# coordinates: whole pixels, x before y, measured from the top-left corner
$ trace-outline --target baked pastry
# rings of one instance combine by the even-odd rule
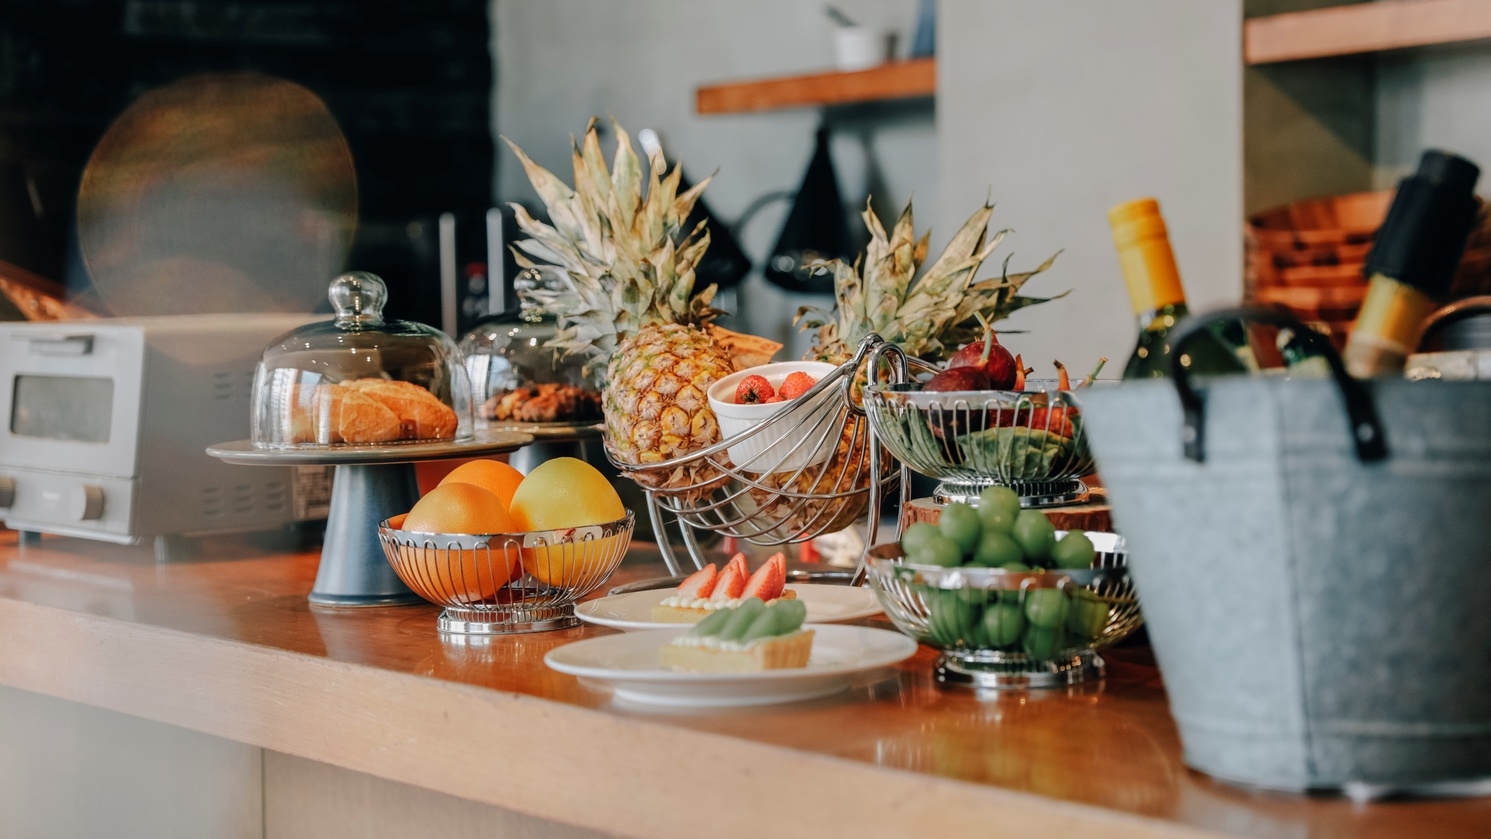
[[[659,664],[670,669],[700,672],[753,672],[806,667],[810,658],[814,632],[803,628],[807,607],[795,600],[779,600],[769,606],[756,598],[747,598],[740,606],[717,611],[659,650]]]
[[[796,593],[785,587],[785,555],[776,553],[753,574],[748,575],[744,554],[738,552],[720,573],[712,562],[685,579],[671,595],[651,609],[652,621],[668,623],[696,623],[714,612],[739,605],[744,599],[754,597],[767,603],[795,599]]]
[[[401,438],[413,440],[438,440],[455,438],[458,421],[454,410],[425,388],[408,381],[375,379],[358,379],[342,382],[344,386],[360,392],[385,405],[397,415],[401,422]]]
[[[375,444],[406,440],[441,440],[455,438],[458,422],[455,412],[426,389],[410,382],[375,379],[361,379],[340,383],[316,385],[307,405],[296,399],[290,413],[290,438],[293,443],[338,444]]]
[[[491,420],[537,423],[566,421],[573,422],[603,419],[600,392],[571,385],[552,383],[542,383],[517,388],[492,395],[482,406],[482,417]]]
[[[343,443],[378,443],[399,440],[402,434],[400,418],[390,408],[360,392],[335,384],[316,385],[312,393],[310,409],[306,417],[297,416],[291,421],[295,442],[313,442],[324,445]]]

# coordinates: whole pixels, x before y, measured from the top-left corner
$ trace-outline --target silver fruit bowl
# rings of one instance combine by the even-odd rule
[[[1023,391],[925,392],[918,383],[870,386],[864,405],[874,433],[894,456],[915,471],[942,482],[933,496],[940,503],[962,502],[976,505],[979,493],[990,486],[1003,484],[1019,494],[1025,507],[1039,507],[1083,502],[1089,494],[1080,478],[1095,471],[1078,404],[1072,392],[1057,389],[1055,380],[1032,380]]]
[[[893,624],[908,637],[943,651],[935,670],[940,683],[989,689],[1059,687],[1102,676],[1104,665],[1096,650],[1115,644],[1142,625],[1137,597],[1126,568],[1126,547],[1122,537],[1112,533],[1086,532],[1098,552],[1091,568],[1019,572],[987,567],[946,567],[906,563],[899,542],[871,548],[867,558],[868,580]]]

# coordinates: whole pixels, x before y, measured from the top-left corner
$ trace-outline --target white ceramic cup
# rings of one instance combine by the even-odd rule
[[[760,374],[777,390],[791,372],[805,372],[819,381],[838,368],[823,362],[800,361],[772,363],[742,370],[718,380],[709,387],[707,395],[725,440],[740,435],[783,412],[789,412],[767,430],[746,437],[727,448],[730,461],[744,471],[755,473],[793,471],[825,461],[835,449],[841,436],[833,421],[837,406],[820,398],[809,403],[800,398],[780,403],[735,403],[735,390],[744,377]],[[810,437],[818,443],[803,442]]]
[[[857,25],[836,27],[833,33],[833,42],[835,66],[839,71],[855,71],[867,69],[880,65],[886,60],[886,39],[881,33],[866,26]]]

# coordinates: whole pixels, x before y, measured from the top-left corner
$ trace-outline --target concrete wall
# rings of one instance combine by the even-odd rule
[[[1440,148],[1460,154],[1478,163],[1483,169],[1480,193],[1491,194],[1491,147],[1491,45],[1473,44],[1385,54],[1377,59],[1376,179],[1378,187],[1389,187],[1415,167],[1420,152],[1426,148]]]
[[[1012,323],[1031,332],[1005,341],[1045,375],[1054,357],[1083,372],[1100,354],[1113,358],[1117,373],[1133,346],[1135,327],[1105,217],[1111,205],[1148,194],[1160,198],[1193,308],[1236,301],[1241,294],[1242,118],[1240,0],[1127,0],[1121,3],[1095,3],[1090,0],[942,0],[939,36],[938,142],[940,230],[951,229],[990,192],[997,204],[994,224],[1016,229],[1001,251],[1015,253],[1014,267],[1032,267],[1056,249],[1066,249],[1053,270],[1027,287],[1033,293],[1072,290],[1070,298],[1021,312]]]
[[[1105,211],[1116,202],[1153,193],[1163,201],[1193,305],[1236,301],[1241,289],[1242,125],[1241,0],[1128,0],[1114,4],[1077,0],[940,0],[939,87],[935,109],[929,104],[830,111],[838,127],[834,148],[844,194],[855,203],[872,187],[881,216],[892,216],[914,191],[919,229],[933,228],[934,253],[988,194],[998,203],[994,223],[1017,230],[995,259],[1014,251],[1014,267],[1032,267],[1056,249],[1067,249],[1051,273],[1029,286],[1032,294],[1073,290],[1068,299],[1023,313],[1012,324],[1033,334],[1009,339],[1045,373],[1054,357],[1083,370],[1102,354],[1121,364],[1132,346],[1135,327],[1111,244]],[[733,220],[756,195],[797,185],[820,113],[812,109],[724,116],[695,116],[692,90],[701,83],[811,70],[829,65],[829,25],[819,4],[787,0],[627,0],[623,2],[496,0],[497,127],[548,166],[567,166],[567,138],[592,114],[615,113],[630,130],[653,125],[696,176],[719,166],[720,174],[705,196],[721,216]],[[796,304],[754,278],[741,302],[748,327],[784,340]],[[852,15],[909,38],[915,4],[907,0],[859,0],[840,4]],[[758,260],[775,240],[785,207],[758,217],[743,235],[747,248]],[[499,152],[497,193],[504,200],[532,195],[505,150]]]
[[[625,0],[617,3],[583,0],[493,0],[497,89],[496,130],[519,144],[539,162],[569,176],[568,137],[582,131],[589,116],[614,114],[631,133],[648,126],[659,131],[670,157],[679,156],[695,181],[717,168],[720,173],[706,191],[706,202],[724,219],[733,223],[752,201],[767,192],[795,189],[807,164],[820,114],[814,109],[703,117],[694,113],[694,91],[700,84],[829,69],[831,25],[820,4],[789,0]],[[833,151],[845,200],[859,206],[873,187],[881,217],[892,216],[914,192],[930,223],[936,185],[936,150],[931,101],[887,108],[838,110],[829,115],[835,124]],[[736,303],[749,329],[787,342],[791,314],[801,302],[830,303],[828,297],[802,298],[782,293],[753,275]],[[913,32],[915,4],[906,0],[842,0],[836,4],[859,22],[898,34],[903,54]],[[788,206],[778,202],[754,217],[740,237],[749,254],[759,263],[776,240]],[[534,195],[505,144],[498,147],[496,194],[500,200],[530,200]],[[795,357],[807,345],[799,338],[790,349]]]

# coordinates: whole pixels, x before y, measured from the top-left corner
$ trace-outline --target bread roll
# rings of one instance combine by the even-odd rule
[[[324,445],[341,443],[364,444],[389,442],[401,439],[402,425],[399,416],[386,405],[356,390],[339,385],[318,385],[313,392],[312,407],[314,442]],[[297,434],[305,432],[297,428]]]
[[[379,379],[359,379],[343,382],[344,387],[375,400],[390,409],[400,420],[402,439],[423,440],[436,440],[453,439],[456,433],[458,420],[454,410],[425,388],[411,382]]]

